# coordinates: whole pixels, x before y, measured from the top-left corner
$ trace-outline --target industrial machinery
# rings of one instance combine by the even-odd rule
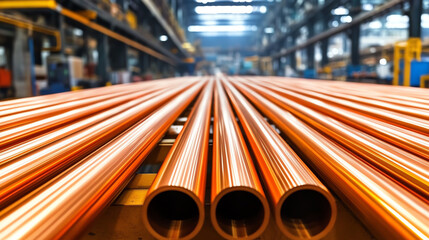
[[[395,44],[394,49],[394,73],[393,84],[396,85],[411,86],[418,87],[422,85],[421,76],[429,74],[429,62],[423,61],[421,60],[422,48],[421,38],[411,38],[406,41],[399,42]]]

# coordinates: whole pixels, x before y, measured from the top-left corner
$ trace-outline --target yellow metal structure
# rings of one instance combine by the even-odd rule
[[[420,86],[421,88],[425,88],[426,84],[426,82],[429,82],[429,75],[422,75],[420,78]]]
[[[86,26],[104,34],[108,36],[124,43],[136,49],[146,53],[152,56],[170,64],[175,66],[175,62],[166,56],[155,51],[150,48],[139,43],[135,41],[125,37],[111,30],[96,23],[91,21],[94,17],[91,13],[88,17],[88,12],[86,12],[82,15],[68,9],[62,7],[61,5],[57,4],[55,0],[36,0],[32,1],[28,0],[11,0],[7,1],[0,1],[0,9],[12,9],[35,8],[44,8],[53,10],[58,12],[63,15]],[[58,31],[56,31],[58,36],[54,35],[57,37],[57,42],[60,38],[60,35]],[[24,27],[27,28],[32,28],[30,27]],[[37,29],[32,29],[35,31]]]
[[[403,58],[404,64],[403,73],[403,86],[410,86],[411,65],[411,61],[415,59],[416,60],[421,61],[422,44],[420,38],[410,38],[406,41],[403,41],[395,43],[394,48],[394,68],[393,85],[399,85],[399,78],[401,73],[400,68],[400,62]]]
[[[30,22],[29,22],[19,19],[14,18],[14,17],[3,14],[0,13],[0,22],[3,22],[8,24],[13,25],[19,28],[28,29],[26,30],[37,32],[48,35],[53,36],[56,40],[56,46],[48,48],[43,49],[45,50],[52,51],[57,52],[55,51],[60,51],[61,47],[61,39],[59,31],[49,28],[36,25]]]
[[[54,9],[57,5],[56,1],[54,0],[14,0],[10,1],[0,1],[0,9],[7,9],[32,8],[47,8]]]
[[[132,29],[137,29],[138,26],[136,14],[130,10],[128,10],[125,17],[126,17],[126,19],[129,25]]]

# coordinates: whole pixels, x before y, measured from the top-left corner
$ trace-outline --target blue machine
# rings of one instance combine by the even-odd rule
[[[414,61],[411,61],[411,71],[410,82],[410,86],[416,87],[420,87],[420,77],[423,75],[428,75],[429,73],[429,62],[412,60]],[[399,85],[403,85],[403,75],[404,63],[402,60],[400,63],[400,68],[401,74],[399,74]]]
[[[305,71],[304,69],[303,76],[304,78],[315,79],[317,78],[317,73],[316,69],[306,69]]]

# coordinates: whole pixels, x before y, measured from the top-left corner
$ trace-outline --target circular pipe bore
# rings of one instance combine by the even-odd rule
[[[233,190],[225,191],[217,196],[212,205],[211,210],[211,217],[214,228],[222,237],[229,239],[239,239],[241,238],[252,239],[262,234],[267,226],[269,218],[269,209],[268,204],[265,198],[255,191],[250,191],[249,189],[243,190],[237,190]]]
[[[160,190],[152,193],[145,201],[146,201],[143,207],[143,220],[149,231],[152,235],[159,239],[192,239],[201,229],[203,224],[204,214],[204,208],[201,202],[193,193],[186,190],[167,190],[157,189]]]
[[[278,205],[275,210],[275,215],[276,222],[281,231],[288,237],[292,239],[319,239],[325,236],[333,227],[335,222],[337,211],[335,201],[331,195],[320,189],[313,187],[306,187],[292,191],[286,195],[280,200]]]

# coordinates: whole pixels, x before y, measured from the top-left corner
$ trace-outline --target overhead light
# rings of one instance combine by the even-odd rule
[[[424,28],[429,28],[429,14],[425,13],[426,14],[422,14],[421,17],[421,27]]]
[[[249,14],[255,12],[265,13],[267,10],[266,6],[255,7],[250,5],[234,5],[230,6],[199,6],[195,7],[195,12],[198,14]]]
[[[75,28],[74,30],[73,28],[73,34],[77,36],[83,36],[83,31],[80,29]]]
[[[371,4],[370,4],[366,3],[368,4],[363,4],[362,6],[362,10],[366,11],[370,11],[373,10],[374,6]]]
[[[387,60],[385,58],[381,58],[379,61],[380,65],[386,65],[387,64]]]
[[[348,15],[346,16],[342,16],[340,17],[340,21],[343,23],[348,23],[352,22],[352,17]]]
[[[216,21],[203,21],[202,23],[205,25],[216,25],[219,23]]]
[[[332,20],[332,26],[334,27],[338,27],[339,25],[338,21],[334,20],[333,22]]]
[[[245,25],[245,21],[239,20],[232,20],[234,21],[229,21],[229,24],[232,25]]]
[[[256,31],[257,27],[253,25],[213,25],[209,26],[199,25],[192,25],[188,27],[188,31],[191,32],[237,32],[252,31]]]
[[[233,2],[242,3],[246,2],[249,3],[253,1],[254,0],[233,0]]]
[[[386,28],[393,29],[403,29],[408,27],[408,23],[400,22],[386,22]]]
[[[197,3],[203,3],[203,4],[215,2],[215,0],[196,0]]]
[[[264,32],[267,34],[272,34],[274,32],[274,28],[272,27],[268,27],[264,29]]]
[[[349,14],[349,10],[346,8],[342,6],[339,7],[331,10],[331,14],[334,15],[347,15]]]
[[[382,27],[382,23],[379,21],[373,21],[369,23],[368,26],[369,28],[374,29],[380,29]]]
[[[400,23],[408,22],[409,20],[408,16],[404,15],[394,14],[390,15],[389,14],[386,18],[387,21],[390,22],[402,22]]]
[[[159,38],[160,41],[163,42],[167,41],[168,40],[168,36],[164,35],[161,35]]]

